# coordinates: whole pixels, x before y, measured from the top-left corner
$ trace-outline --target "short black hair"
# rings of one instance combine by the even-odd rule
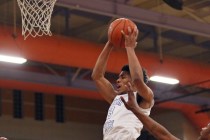
[[[144,82],[146,84],[149,82],[149,78],[145,69],[143,67],[142,69]],[[129,73],[130,74],[129,64],[128,66],[127,64],[125,65],[121,68],[121,71],[124,71]]]
[[[147,74],[145,69],[143,68],[142,67],[143,77],[144,82],[146,85],[149,81],[149,78]],[[122,71],[124,71],[128,73],[129,75],[130,73],[129,64],[128,66],[127,64],[123,66],[121,70]],[[138,104],[142,102],[143,101],[143,97],[138,94],[137,95],[136,99]]]

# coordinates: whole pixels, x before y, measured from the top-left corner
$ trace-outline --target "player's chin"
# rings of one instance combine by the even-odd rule
[[[127,93],[124,89],[122,92],[122,89],[119,93],[118,91],[118,95],[126,94]]]
[[[123,92],[119,89],[115,90],[117,91],[117,95],[121,95]]]
[[[122,92],[118,89],[115,91],[117,91],[117,95],[120,95],[121,93]]]

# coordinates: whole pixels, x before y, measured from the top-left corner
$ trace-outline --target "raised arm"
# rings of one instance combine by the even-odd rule
[[[153,93],[151,89],[144,83],[144,78],[142,68],[138,59],[135,53],[135,48],[137,44],[136,42],[138,34],[138,30],[136,27],[132,33],[130,28],[128,28],[129,35],[125,35],[123,32],[125,39],[125,43],[128,59],[129,66],[130,70],[131,77],[134,84],[137,89],[138,92],[143,99],[151,105],[151,103],[153,99]]]
[[[134,110],[133,111],[133,112],[137,117],[143,124],[146,129],[156,138],[159,140],[180,140],[174,136],[164,127],[160,124],[158,123],[154,120],[148,116],[147,116],[138,109]]]
[[[161,140],[180,140],[174,136],[164,127],[148,116],[145,115],[141,110],[138,105],[135,97],[133,91],[131,91],[130,84],[129,82],[127,86],[130,91],[128,93],[128,101],[126,102],[122,96],[121,99],[125,105],[127,109],[132,111],[136,116],[143,124],[144,126],[156,139]]]
[[[111,103],[115,97],[116,95],[116,93],[111,83],[104,77],[107,63],[109,55],[112,49],[112,46],[109,41],[108,41],[105,46],[98,58],[94,67],[92,74],[92,78],[94,81],[99,91],[99,92],[104,98],[107,102]]]

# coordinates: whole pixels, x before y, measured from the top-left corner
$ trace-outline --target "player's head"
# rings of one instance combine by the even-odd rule
[[[145,69],[143,68],[142,67],[143,77],[144,75],[144,81],[146,85],[149,81],[149,78]],[[121,71],[125,71],[126,72],[130,75],[130,72],[129,65],[124,65],[121,70]]]
[[[202,128],[201,133],[200,131],[200,136],[199,140],[210,140],[210,122],[206,127]]]
[[[119,93],[123,93],[127,91],[127,86],[126,88],[125,84],[126,86],[129,81],[132,85],[132,80],[130,74],[130,70],[128,65],[124,65],[121,70],[121,74],[120,72],[119,77],[117,80],[117,91],[118,89]],[[148,81],[148,77],[145,70],[143,69],[142,69],[144,77],[144,82],[147,83]]]

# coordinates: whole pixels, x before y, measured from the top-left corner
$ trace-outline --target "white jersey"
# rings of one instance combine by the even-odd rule
[[[108,111],[107,117],[103,128],[103,136],[104,134],[103,140],[136,140],[140,135],[143,125],[137,117],[129,110],[127,110],[127,109],[123,103],[120,98],[121,96],[124,97],[125,101],[129,100],[128,99],[128,94],[125,94],[121,95],[117,95],[113,101]],[[154,101],[153,104],[150,108],[146,109],[142,109],[145,115],[149,116],[150,114],[151,109],[154,104]],[[135,97],[137,93],[135,91]]]

